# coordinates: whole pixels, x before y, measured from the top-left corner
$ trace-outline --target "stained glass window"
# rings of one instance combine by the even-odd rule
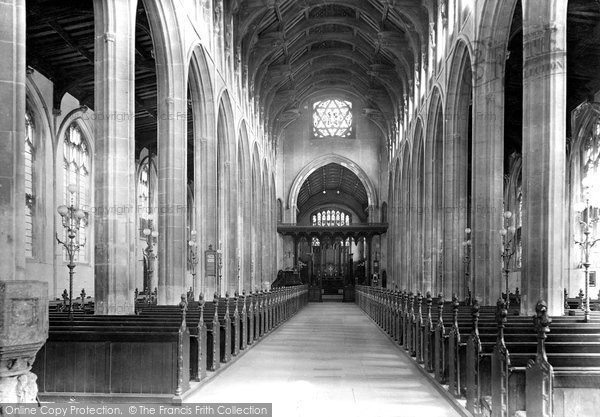
[[[327,210],[321,210],[320,212],[316,213],[311,216],[312,226],[346,226],[350,225],[350,215],[340,210],[329,209]]]
[[[351,137],[353,133],[352,102],[335,99],[326,100],[315,102],[313,106],[313,136],[318,138],[335,137],[344,138]]]
[[[35,200],[34,188],[35,176],[35,157],[36,152],[34,134],[34,127],[32,117],[27,112],[25,115],[25,123],[26,127],[25,134],[25,148],[24,152],[25,160],[25,251],[27,257],[34,257],[33,245],[34,235],[33,224]]]
[[[64,200],[66,205],[75,205],[84,211],[85,217],[81,220],[82,226],[88,226],[89,214],[89,197],[91,162],[88,145],[78,125],[74,122],[69,127],[66,133],[64,141],[63,157],[64,165]],[[86,262],[86,246],[76,253],[75,262]],[[72,196],[68,189],[68,184],[75,184],[78,190]],[[80,231],[80,236],[88,231],[86,227]],[[64,259],[68,260],[66,252],[64,250]]]

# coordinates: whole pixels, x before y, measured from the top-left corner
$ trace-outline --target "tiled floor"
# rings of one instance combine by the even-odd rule
[[[310,304],[280,328],[188,398],[186,402],[273,402],[273,417],[317,416],[406,417],[459,416],[431,384],[356,305],[348,303],[329,302]]]

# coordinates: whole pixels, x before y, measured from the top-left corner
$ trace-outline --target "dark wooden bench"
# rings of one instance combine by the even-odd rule
[[[531,389],[543,384],[530,381],[533,375],[539,376],[544,367],[536,365],[543,362],[539,357],[545,357],[553,369],[552,375],[542,374],[546,379],[551,378],[556,390],[596,389],[600,391],[600,319],[592,317],[592,323],[584,323],[577,317],[562,316],[553,318],[553,329],[544,343],[544,354],[540,356],[540,336],[538,324],[533,327],[531,317],[515,316],[515,311],[508,311],[502,299],[504,324],[500,332],[498,321],[498,306],[480,306],[475,302],[473,307],[465,306],[454,297],[449,304],[440,296],[436,299],[429,296],[366,287],[357,289],[357,303],[396,341],[402,345],[418,361],[424,364],[426,370],[433,373],[437,381],[448,386],[448,390],[458,397],[466,396],[467,408],[474,414],[489,412],[495,415],[511,415],[520,410],[526,410],[533,415],[543,415],[536,412],[548,397],[556,396],[552,391],[543,393]],[[558,395],[558,400],[566,402],[569,397]],[[535,372],[529,370],[536,367],[540,368]]]
[[[107,316],[86,314],[81,310],[72,314],[62,311],[50,311],[48,344],[40,351],[35,367],[45,381],[40,393],[48,398],[99,396],[133,399],[140,395],[152,395],[151,401],[164,401],[170,398],[174,401],[189,387],[189,380],[202,380],[209,371],[218,371],[221,362],[235,356],[242,349],[247,349],[256,327],[261,325],[263,335],[307,303],[307,288],[303,286],[275,291],[223,298],[207,302],[200,296],[199,301],[189,302],[184,294],[179,306],[160,306],[144,303],[136,315]],[[84,382],[94,372],[103,374],[94,382]],[[249,327],[254,316],[253,305],[258,312],[257,326]],[[95,359],[100,357],[106,358],[94,367]],[[123,377],[123,372],[131,373],[133,377]],[[123,380],[122,384],[114,382],[117,377]],[[227,331],[231,336],[227,344]],[[140,366],[144,371],[135,372]],[[172,370],[178,370],[175,378]],[[176,378],[177,386],[172,383]],[[70,382],[62,381],[70,378]]]
[[[177,321],[160,324],[117,319],[113,324],[109,319],[101,320],[99,316],[82,315],[78,317],[70,315],[56,316],[50,319],[49,338],[37,355],[32,369],[38,377],[40,397],[72,396],[109,397],[117,395],[121,398],[143,394],[152,394],[163,401],[177,398],[189,388],[189,363],[190,337],[183,309]]]

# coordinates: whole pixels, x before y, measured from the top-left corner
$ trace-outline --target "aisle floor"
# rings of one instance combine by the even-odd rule
[[[310,304],[211,380],[188,398],[186,402],[260,402],[273,403],[273,417],[314,416],[400,417],[460,416],[401,350],[353,303],[326,302]]]

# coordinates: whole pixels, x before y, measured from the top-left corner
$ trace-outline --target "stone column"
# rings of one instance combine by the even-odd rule
[[[3,259],[0,263],[0,280],[24,279],[25,260],[24,243],[25,200],[24,187],[24,156],[26,77],[25,50],[25,0],[0,1],[0,51],[3,63],[0,69],[0,96],[2,104],[0,112],[0,248]]]
[[[255,287],[261,289],[263,280],[263,262],[264,250],[263,241],[264,237],[263,224],[262,197],[262,177],[260,174],[260,165],[258,162],[257,167],[257,184],[255,198],[256,211],[256,216],[254,221],[256,226],[256,243],[255,266]]]
[[[23,239],[24,233],[24,158],[26,75],[25,47],[26,27],[25,0],[0,1],[0,53],[3,63],[0,69],[0,94],[2,105],[0,112],[0,249],[4,259],[0,263],[0,403],[34,403],[37,393],[36,376],[30,371],[37,352],[45,342],[48,335],[48,286],[46,282],[24,281],[25,256]]]
[[[444,146],[444,176],[443,207],[444,211],[443,242],[443,294],[448,297],[455,293],[460,296],[462,263],[460,256],[462,237],[464,233],[465,222],[464,222],[466,207],[463,203],[467,200],[464,195],[466,177],[462,174],[466,172],[464,164],[467,159],[462,157],[464,139],[460,133],[450,133]]]
[[[473,163],[472,168],[472,204],[471,239],[473,243],[471,251],[471,267],[472,295],[485,305],[493,305],[500,295],[504,287],[501,275],[500,242],[499,231],[502,227],[503,180],[504,106],[504,89],[503,76],[505,53],[505,43],[493,46],[481,43],[480,49],[486,45],[486,49],[474,54],[481,58],[475,61],[473,102],[474,110],[472,144]]]
[[[196,139],[194,149],[195,179],[194,183],[196,207],[196,220],[199,244],[199,258],[198,271],[200,278],[200,290],[205,296],[214,294],[216,287],[214,276],[207,276],[204,261],[204,252],[211,244],[214,250],[218,248],[218,242],[215,218],[217,211],[216,206],[217,184],[215,127],[207,127],[208,133],[212,135],[210,138],[205,136]],[[203,118],[194,120],[205,120],[209,123],[214,113],[208,105],[206,111],[210,113]]]
[[[402,209],[400,215],[400,231],[399,238],[401,262],[399,275],[399,281],[401,288],[408,289],[410,285],[410,270],[411,266],[410,261],[410,245],[411,241],[410,236],[410,224],[409,220],[411,211],[410,185],[410,171],[408,167],[409,162],[408,159],[408,152],[404,152],[401,182],[401,199]]]
[[[95,246],[95,313],[100,314],[133,314],[133,307],[135,243],[136,234],[135,225],[135,144],[134,140],[135,106],[135,5],[125,0],[94,0],[95,28],[95,114],[98,118],[95,122],[94,187],[96,209],[94,214]]]
[[[262,210],[261,217],[261,236],[262,258],[262,281],[272,283],[272,278],[270,275],[270,258],[271,254],[269,252],[271,235],[269,233],[269,206],[270,208],[269,200],[270,196],[268,190],[269,186],[266,166],[263,164],[264,169],[262,187],[262,201],[261,206]]]
[[[522,241],[523,245],[522,292],[522,314],[533,314],[538,298],[548,301],[548,314],[553,315],[562,314],[562,276],[565,270],[564,226],[565,218],[566,98],[566,2],[548,2],[544,0],[531,0],[524,3],[523,134],[523,186],[524,200]]]
[[[428,291],[433,291],[432,285],[433,281],[433,251],[435,247],[434,236],[434,219],[433,215],[434,203],[433,181],[434,175],[434,154],[433,154],[435,139],[435,120],[429,124],[426,135],[427,140],[425,141],[424,152],[423,179],[422,196],[421,196],[423,204],[422,209],[423,229],[423,260],[422,258],[423,271],[421,288],[424,293]]]
[[[235,164],[229,164],[228,168],[228,172],[230,187],[228,191],[228,232],[228,248],[229,270],[227,287],[232,297],[238,286],[238,264],[239,246],[241,243],[238,238],[239,237],[238,226],[238,201],[239,195],[237,178],[238,178],[237,170],[239,167]],[[233,141],[232,137],[230,140]]]
[[[158,274],[158,304],[176,305],[185,287],[184,282],[186,271],[186,217],[187,195],[187,129],[185,116],[187,109],[185,88],[182,81],[179,91],[172,96],[164,97],[164,92],[159,88],[159,112],[161,116],[158,121],[158,153],[159,211],[158,220],[159,226],[158,249],[159,263]],[[183,71],[182,67],[178,65],[171,69],[173,72]]]

